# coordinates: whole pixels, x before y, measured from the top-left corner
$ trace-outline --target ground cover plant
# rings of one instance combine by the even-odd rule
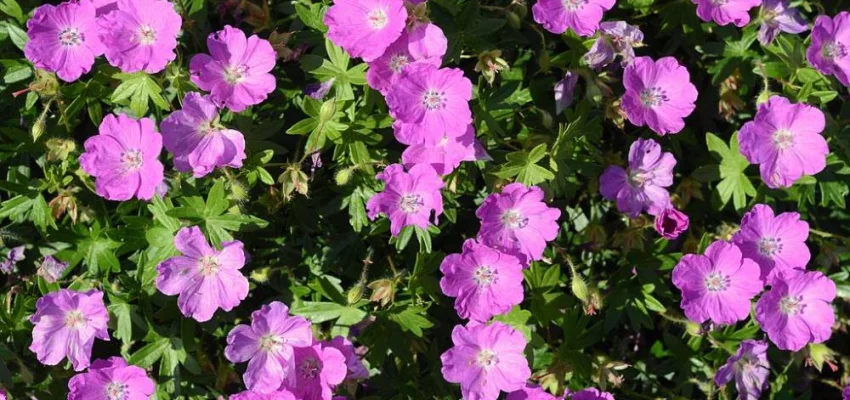
[[[850,399],[850,214],[847,207],[850,179],[850,2],[843,0],[275,0],[0,0],[0,399],[141,400],[151,399],[320,400],[360,399],[575,400],[652,399]]]

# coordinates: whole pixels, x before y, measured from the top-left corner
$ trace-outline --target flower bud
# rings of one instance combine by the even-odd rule
[[[355,304],[361,300],[365,291],[363,282],[359,282],[349,290],[347,294],[347,301],[349,305]]]
[[[76,145],[73,140],[57,138],[54,138],[47,140],[45,144],[48,150],[47,155],[47,161],[50,162],[62,161],[68,158],[69,154],[76,149]]]
[[[388,304],[393,301],[395,288],[395,282],[391,279],[380,279],[370,283],[368,286],[372,291],[369,301],[378,302],[384,307]]]

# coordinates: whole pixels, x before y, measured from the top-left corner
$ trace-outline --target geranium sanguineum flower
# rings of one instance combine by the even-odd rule
[[[615,400],[612,394],[605,392],[599,390],[595,388],[587,388],[574,393],[566,397],[572,400]]]
[[[465,134],[459,137],[444,136],[442,140],[434,144],[422,143],[409,146],[402,154],[402,161],[405,167],[409,169],[418,164],[427,164],[433,167],[439,175],[448,175],[464,161],[472,161],[489,159],[489,156],[475,137],[474,128],[470,125]]]
[[[513,183],[504,187],[500,193],[493,193],[488,196],[475,212],[482,223],[477,238],[479,242],[500,251],[514,255],[526,266],[533,260],[540,260],[548,241],[552,241],[557,237],[559,230],[558,219],[562,213],[559,209],[550,207],[543,201],[544,195],[542,189],[536,186],[527,187],[521,183]]]
[[[655,216],[654,226],[657,233],[666,239],[676,239],[683,232],[688,229],[689,223],[689,217],[682,212],[674,208],[670,207]]]
[[[32,333],[33,339],[29,349],[36,354],[39,361],[46,365],[56,365],[66,356],[71,362],[75,371],[81,371],[89,366],[93,343],[95,338],[107,341],[111,340],[107,330],[109,316],[103,301],[103,292],[93,291],[83,293],[61,288],[59,291],[49,293],[38,299],[35,313],[30,319],[34,326]]]
[[[65,2],[57,6],[47,4],[39,6],[27,22],[27,32],[28,40],[24,48],[25,56],[35,67],[56,73],[59,78],[67,82],[75,81],[83,74],[91,70],[96,57],[100,56],[106,50],[99,37],[94,5],[89,2]]]
[[[328,342],[327,341],[327,346],[333,347],[340,351],[345,358],[345,363],[347,367],[347,373],[345,377],[346,380],[355,380],[366,379],[369,377],[369,373],[362,361],[356,353],[353,343],[343,336],[337,336]]]
[[[749,10],[760,5],[762,0],[691,0],[697,7],[697,15],[704,21],[708,22],[713,20],[717,24],[722,26],[732,23],[739,27],[745,26],[750,21]]]
[[[251,391],[244,391],[229,397],[229,400],[298,400],[292,393],[286,390],[279,390],[269,393],[259,393]]]
[[[432,23],[418,25],[409,32],[403,32],[401,36],[387,48],[381,56],[369,63],[369,69],[366,75],[367,81],[371,87],[386,95],[391,87],[396,84],[402,72],[410,65],[429,65],[435,68],[439,68],[447,48],[447,40],[440,28]]]
[[[528,385],[519,390],[511,392],[507,395],[506,400],[559,400],[554,396],[537,385],[526,384]]]
[[[252,313],[251,325],[241,324],[232,329],[227,336],[227,345],[225,349],[225,358],[234,363],[248,362],[247,370],[243,375],[243,381],[248,389],[260,393],[273,393],[285,383],[295,384],[296,367],[294,355],[294,348],[311,346],[313,339],[309,321],[302,317],[290,316],[288,307],[282,303],[275,301]]]
[[[165,69],[166,65],[176,58],[177,37],[183,21],[171,2],[164,0],[118,0],[116,11],[109,13],[98,19],[101,39],[105,47],[105,56],[109,63],[126,73],[142,71],[149,73],[157,73]]]
[[[763,341],[748,339],[741,342],[737,352],[728,359],[726,364],[718,369],[714,379],[717,386],[722,386],[734,380],[737,391],[741,400],[756,400],[760,398],[762,392],[767,389],[767,380],[770,370],[767,354],[768,345]]]
[[[17,246],[9,249],[4,258],[0,263],[0,273],[11,274],[15,269],[18,262],[25,259],[25,246]]]
[[[174,240],[174,246],[183,254],[163,261],[157,268],[159,274],[156,280],[156,287],[165,295],[178,295],[178,306],[184,316],[203,322],[210,320],[218,308],[229,312],[247,297],[249,286],[248,279],[239,271],[245,264],[245,253],[241,241],[221,242],[222,250],[217,250],[210,246],[198,226],[180,228]]]
[[[698,93],[696,88],[690,81],[690,76],[687,69],[671,57],[665,57],[656,61],[648,57],[637,57],[624,71],[623,83],[626,91],[622,99],[622,107],[629,121],[636,126],[642,126],[646,125],[655,132],[661,135],[680,132],[684,127],[684,118],[691,114],[694,109]]]
[[[442,196],[440,190],[444,184],[440,177],[430,165],[424,164],[418,164],[412,167],[409,172],[405,172],[402,166],[398,164],[391,164],[375,177],[385,182],[385,187],[382,192],[371,197],[367,203],[368,217],[373,220],[381,213],[385,214],[391,222],[391,234],[396,237],[404,227],[412,225],[427,230],[430,225],[430,218],[433,210],[435,223],[443,211]]]
[[[249,106],[263,102],[276,87],[276,79],[270,72],[275,67],[276,53],[269,42],[254,35],[247,37],[243,31],[228,25],[223,30],[210,34],[207,39],[207,44],[210,54],[196,54],[191,60],[190,65],[191,79],[200,89],[210,92],[211,97],[217,104],[225,106],[235,112],[241,112]]]
[[[842,11],[832,18],[826,15],[817,16],[812,30],[811,43],[806,54],[809,62],[822,73],[834,75],[843,85],[850,86],[850,12]]]
[[[689,320],[699,323],[710,321],[718,325],[727,325],[748,318],[751,306],[751,299],[763,290],[764,284],[760,277],[760,269],[754,261],[743,257],[740,249],[730,243],[723,241],[714,241],[705,251],[704,255],[690,254],[684,255],[674,269],[672,275],[673,284],[682,292],[681,307]]]
[[[87,372],[75,375],[69,382],[69,389],[68,400],[149,400],[156,390],[154,380],[149,377],[144,369],[134,365],[129,365],[122,357],[112,357],[106,360],[100,359],[93,363]]]
[[[635,219],[642,211],[646,211],[651,215],[658,215],[671,206],[669,193],[666,188],[673,184],[673,168],[677,162],[672,153],[662,152],[660,144],[651,139],[639,139],[631,145],[629,153],[629,169],[614,165],[608,167],[600,177],[600,193],[608,200],[616,201],[618,210]]]
[[[755,118],[743,125],[738,136],[740,151],[750,163],[759,164],[761,177],[767,186],[771,188],[789,187],[803,175],[815,175],[826,167],[826,157],[829,152],[828,144],[821,133],[825,126],[825,117],[821,110],[803,103],[794,104],[782,96],[771,96],[767,102],[759,105]]]
[[[441,355],[443,377],[446,381],[460,384],[463,398],[469,400],[496,400],[501,391],[512,392],[523,388],[531,374],[524,352],[527,342],[520,332],[501,322],[494,322],[490,325],[479,323],[471,323],[466,326],[456,325],[451,333],[454,346]]]
[[[836,295],[836,285],[831,279],[817,271],[809,272],[799,269],[787,269],[776,272],[771,282],[771,289],[761,296],[756,306],[756,319],[763,330],[777,347],[783,350],[796,351],[811,343],[821,343],[829,339],[835,319],[835,314],[831,304]]]
[[[777,271],[792,268],[798,268],[805,269],[810,259],[810,252],[805,242],[808,237],[809,229],[808,223],[800,220],[800,215],[795,212],[786,212],[775,216],[771,207],[763,204],[757,204],[742,218],[740,230],[734,234],[732,240],[741,250],[744,256],[757,262],[761,269],[761,278],[767,283]]]
[[[85,151],[79,158],[80,165],[84,171],[95,178],[95,185],[97,194],[109,200],[125,201],[134,197],[144,200],[151,200],[157,187],[164,181],[164,168],[158,157],[162,149],[162,137],[156,130],[153,120],[147,118],[133,119],[123,114],[116,116],[110,114],[105,116],[99,127],[99,134],[89,138],[84,142]]]
[[[461,318],[484,322],[488,321],[492,316],[505,313],[523,301],[523,267],[518,258],[478,243],[472,239],[464,241],[462,254],[450,254],[445,257],[440,267],[443,277],[440,282],[440,287],[445,295],[456,298],[454,307]]]
[[[245,157],[245,141],[243,135],[239,131],[228,129],[220,124],[218,109],[210,97],[194,92],[188,92],[184,98],[183,103],[183,108],[170,114],[161,124],[161,128],[165,149],[174,154],[174,165],[177,170],[183,172],[192,172],[195,177],[202,177],[210,173],[216,168],[225,167],[240,168]]]
[[[471,111],[468,103],[472,95],[472,85],[460,69],[450,68],[436,69],[429,65],[409,65],[402,73],[396,84],[388,91],[386,99],[391,115],[396,119],[395,136],[398,141],[405,144],[430,143],[439,142],[444,136],[457,137],[463,135],[472,121]]]
[[[339,350],[334,347],[322,342],[317,342],[310,346],[295,348],[294,352],[295,368],[295,379],[293,383],[284,382],[284,388],[289,389],[299,400],[331,400],[335,387],[345,379],[347,371],[345,356]]]
[[[551,33],[562,34],[569,28],[580,36],[591,36],[598,28],[604,12],[611,9],[615,5],[615,0],[540,0],[532,7],[533,19]]]
[[[850,400],[850,384],[848,384],[844,389],[842,393],[842,399],[845,400]]]
[[[406,25],[408,15],[403,0],[335,0],[324,16],[324,22],[328,27],[327,37],[335,44],[341,47],[354,57],[359,57],[368,62],[376,59],[382,55],[389,45],[398,39]]]
[[[554,89],[554,97],[556,105],[556,114],[561,114],[565,109],[571,105],[574,99],[574,92],[579,76],[578,72],[567,71],[562,79],[555,84]]]
[[[808,30],[808,25],[802,17],[797,9],[790,7],[788,0],[764,0],[761,7],[761,11],[762,23],[758,35],[758,39],[761,44],[766,45],[771,44],[780,31],[784,32],[797,34]]]

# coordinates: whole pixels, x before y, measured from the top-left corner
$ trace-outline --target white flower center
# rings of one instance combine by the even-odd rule
[[[783,246],[780,238],[764,237],[759,240],[757,244],[757,249],[760,254],[764,256],[769,258],[773,258],[777,253],[781,252]]]
[[[563,5],[567,11],[575,11],[582,8],[587,1],[588,0],[563,0]]]
[[[797,315],[803,313],[805,306],[802,302],[802,296],[789,296],[791,295],[783,297],[780,301],[779,306],[780,310],[783,314],[790,315]]]
[[[445,92],[429,89],[423,94],[422,99],[422,104],[428,111],[432,111],[441,109],[445,107]]]
[[[127,390],[126,386],[122,383],[113,381],[108,384],[105,389],[105,395],[108,400],[123,400],[127,399]]]
[[[846,55],[846,51],[845,47],[842,43],[834,41],[828,41],[822,45],[821,51],[822,53],[822,57],[829,61],[833,61],[838,58],[844,57]]]
[[[84,39],[83,35],[77,28],[73,27],[68,27],[59,32],[59,41],[62,46],[71,47],[75,47],[80,45]]]
[[[204,121],[206,122],[201,123],[198,128],[198,133],[202,136],[206,136],[218,133],[220,131],[214,127],[213,126],[212,122],[208,121]]]
[[[321,363],[315,357],[309,357],[302,361],[299,367],[300,372],[305,379],[314,379],[320,375],[321,369]]]
[[[721,6],[725,5],[728,1],[729,0],[710,0],[711,4],[718,7]]]
[[[248,67],[244,65],[239,65],[237,66],[229,66],[225,67],[223,72],[225,81],[230,84],[233,85],[237,84],[244,80],[246,76],[248,71]]]
[[[123,167],[127,172],[133,172],[139,170],[143,165],[143,155],[141,151],[137,149],[129,149],[120,154],[120,160]]]
[[[371,11],[367,14],[367,22],[370,27],[375,30],[379,30],[384,28],[388,24],[389,20],[386,12],[382,9],[378,8]]]
[[[483,265],[475,269],[474,273],[472,278],[475,284],[480,287],[486,287],[494,283],[498,280],[498,271],[491,269],[491,267]]]
[[[139,44],[148,46],[154,44],[157,36],[155,31],[150,25],[144,24],[139,27],[138,34]]]
[[[198,262],[198,269],[201,274],[206,277],[217,275],[220,269],[220,265],[218,261],[215,257],[211,256],[206,256],[201,258]]]
[[[418,194],[414,193],[410,193],[402,196],[399,201],[399,207],[404,213],[410,214],[417,213],[422,206],[424,206],[424,202],[422,196]]]
[[[718,272],[712,272],[705,277],[704,283],[707,290],[714,293],[725,291],[728,287],[730,283],[729,277],[722,274]]]
[[[647,108],[655,107],[659,106],[665,102],[669,100],[664,90],[660,88],[656,87],[645,88],[639,95],[639,100],[642,105]]]
[[[771,138],[774,145],[777,149],[781,151],[793,146],[795,142],[794,138],[794,134],[790,130],[784,129],[779,129],[773,133]]]
[[[65,318],[64,322],[66,327],[73,329],[77,329],[81,328],[85,326],[87,322],[86,318],[82,312],[78,310],[71,310],[65,314]]]
[[[502,224],[507,227],[511,229],[519,229],[523,228],[528,225],[528,218],[522,215],[518,210],[514,209],[509,209],[502,214],[501,219]]]
[[[497,365],[499,362],[498,358],[494,352],[490,350],[486,349],[482,350],[477,354],[475,362],[483,369],[488,370],[493,367]]]
[[[400,53],[391,57],[388,64],[389,68],[395,73],[400,73],[405,66],[409,64],[408,55]]]
[[[261,337],[259,343],[259,347],[261,351],[268,352],[276,352],[280,350],[283,346],[286,341],[285,339],[277,335],[271,334],[266,334]]]

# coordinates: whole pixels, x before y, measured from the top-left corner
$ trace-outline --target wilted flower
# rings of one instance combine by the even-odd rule
[[[554,95],[556,106],[556,114],[561,114],[565,109],[571,105],[574,99],[574,91],[578,80],[579,74],[573,71],[567,71],[562,79],[555,84],[554,89]]]
[[[766,389],[768,385],[767,380],[770,370],[767,354],[768,345],[763,341],[758,341],[749,339],[741,342],[736,354],[729,357],[726,364],[717,371],[714,380],[719,387],[731,382],[734,378],[737,391],[741,400],[757,400]]]
[[[800,220],[800,215],[795,212],[787,212],[774,216],[774,212],[770,206],[762,204],[757,204],[742,218],[740,230],[734,234],[732,240],[741,250],[744,256],[757,262],[761,269],[761,279],[767,282],[780,270],[795,268],[805,269],[811,257],[810,251],[805,243],[809,233],[808,223]]]
[[[616,54],[614,47],[604,36],[599,36],[589,50],[583,57],[584,62],[590,67],[595,70],[599,70],[614,61]]]
[[[591,36],[598,28],[604,12],[611,9],[615,4],[615,0],[539,0],[532,8],[533,19],[547,30],[556,34],[563,34],[569,27],[580,36]]]
[[[646,211],[651,215],[658,215],[671,206],[669,193],[666,188],[672,185],[673,181],[672,171],[677,162],[671,153],[662,152],[660,144],[651,139],[639,139],[630,146],[628,170],[616,165],[609,166],[600,177],[600,192],[604,198],[617,202],[617,209],[635,219],[642,211]]]
[[[7,274],[9,274],[13,272],[17,263],[25,259],[24,250],[25,252],[25,246],[18,246],[13,248],[9,249],[4,260],[0,261],[0,272]]]
[[[676,209],[671,207],[664,210],[655,217],[655,230],[663,237],[670,240],[678,238],[678,236],[688,228],[689,224],[689,219],[687,215]]]
[[[333,86],[336,79],[332,77],[324,82],[307,85],[304,90],[304,94],[316,100],[323,100],[327,95],[330,91]]]
[[[637,126],[647,126],[660,135],[677,133],[684,128],[684,118],[691,114],[694,109],[698,93],[696,88],[690,81],[690,76],[686,68],[679,64],[673,57],[665,57],[655,61],[648,57],[637,57],[624,71],[623,83],[627,91],[622,100],[622,107],[631,123]]]
[[[46,282],[51,283],[55,282],[61,278],[68,266],[68,264],[56,259],[52,256],[48,255],[42,260],[36,273],[43,278]]]
[[[114,399],[129,400],[149,400],[156,391],[155,381],[149,377],[144,369],[134,365],[129,365],[122,357],[112,357],[107,360],[100,359],[95,361],[87,372],[75,375],[69,382],[69,389],[68,400],[88,400],[101,399],[110,400]]]
[[[808,48],[806,53],[808,61],[821,73],[834,75],[843,85],[850,86],[850,12],[842,11],[832,18],[826,15],[818,15],[813,27],[811,37],[811,44]]]
[[[69,139],[55,138],[51,138],[44,143],[48,150],[47,155],[47,160],[50,162],[62,161],[68,158],[69,154],[76,149],[76,145],[74,141]]]
[[[332,6],[328,9],[324,17],[324,22],[328,27],[327,37],[336,45],[341,47],[354,57],[359,57],[369,62],[379,58],[391,44],[398,39],[405,27],[408,15],[403,0],[336,0]]]
[[[697,14],[699,18],[706,22],[713,21],[721,26],[733,23],[738,27],[742,27],[748,24],[750,20],[749,10],[760,5],[762,0],[691,0],[697,7]]]
[[[103,292],[93,290],[85,293],[64,289],[49,293],[38,299],[35,312],[30,319],[34,326],[32,333],[32,343],[29,348],[43,365],[56,365],[67,356],[75,371],[82,371],[89,366],[93,343],[95,338],[107,341],[111,340],[107,330],[109,316],[103,301]]]
[[[613,46],[614,50],[621,56],[623,65],[629,65],[635,56],[633,47],[641,45],[644,37],[642,32],[637,26],[631,25],[623,21],[606,21],[599,24],[604,36],[608,38]]]
[[[481,52],[478,57],[478,61],[474,67],[474,71],[482,73],[488,83],[492,85],[495,79],[496,74],[503,70],[509,69],[509,66],[506,61],[501,58],[501,50],[494,50]]]
[[[409,172],[405,172],[402,166],[398,164],[394,164],[385,168],[376,178],[385,182],[385,187],[382,192],[371,197],[366,204],[369,218],[373,220],[381,213],[385,214],[391,222],[391,234],[396,237],[404,227],[413,225],[427,230],[430,225],[430,218],[433,210],[435,224],[443,211],[443,202],[440,190],[445,185],[440,177],[430,165],[424,164],[418,164],[412,167]]]
[[[788,0],[764,0],[761,7],[761,11],[762,23],[759,30],[758,39],[761,44],[766,45],[771,44],[780,31],[797,34],[808,30],[808,25],[802,17],[797,9],[789,7]]]
[[[98,35],[98,28],[95,17],[95,6],[86,0],[82,2],[65,2],[57,6],[47,4],[39,6],[27,22],[27,35],[29,39],[24,48],[25,57],[37,68],[56,73],[59,78],[67,82],[72,82],[78,79],[81,75],[90,71],[96,58],[104,53],[105,48]]]
[[[164,0],[117,0],[117,9],[97,19],[100,29],[100,38],[105,47],[105,56],[110,64],[127,73],[142,71],[149,73],[157,73],[165,69],[166,65],[176,58],[177,37],[181,30],[182,20],[171,2]]]
[[[836,284],[819,271],[809,272],[799,269],[784,269],[775,273],[771,282],[772,288],[761,296],[756,306],[756,319],[772,343],[782,350],[797,351],[811,343],[821,343],[829,339],[835,319],[835,314],[831,304],[836,295]]]

